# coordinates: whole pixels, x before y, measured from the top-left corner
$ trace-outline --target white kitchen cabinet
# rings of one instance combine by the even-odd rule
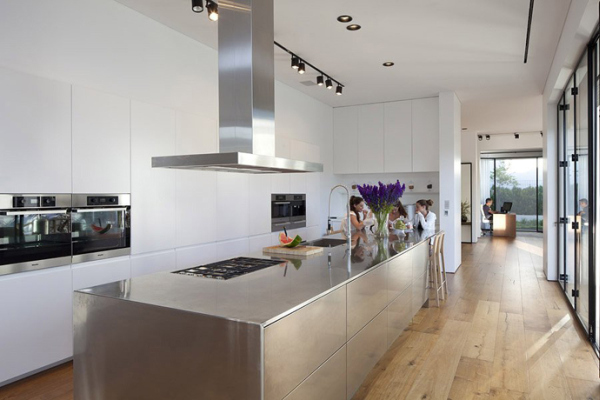
[[[165,251],[150,253],[139,255],[135,255],[131,257],[131,277],[133,278],[144,275],[160,272],[173,271],[177,270],[177,256],[175,250],[168,250],[170,251]]]
[[[164,168],[152,168],[151,162],[152,156],[161,156],[174,155],[176,139],[175,130],[175,112],[172,110],[132,100],[131,106],[132,166],[132,208],[131,213],[132,235],[132,254],[136,254],[176,248],[176,171]],[[200,207],[202,199],[197,199]]]
[[[0,180],[2,193],[71,193],[71,85],[0,68],[0,154]]]
[[[384,171],[384,104],[371,104],[359,106],[358,121],[358,173],[375,173]]]
[[[252,174],[248,176],[248,201],[246,205],[247,209],[245,212],[248,219],[248,232],[250,236],[266,234],[271,233],[271,195],[272,179],[273,175],[269,174]],[[305,174],[290,174],[293,175],[307,175]]]
[[[130,193],[130,103],[129,99],[73,85],[72,116],[72,163],[73,193]]]
[[[65,266],[37,271],[16,274],[0,277],[0,344],[0,384],[36,370],[72,357],[72,289],[71,266]]]
[[[413,153],[412,144],[412,103],[410,100],[387,103],[384,106],[384,172],[412,172]]]
[[[249,217],[246,213],[253,211],[248,209],[249,199],[249,175],[236,173],[222,172],[217,172],[217,212],[218,220],[216,226],[213,227],[205,226],[201,229],[214,229],[216,232],[217,241],[224,241],[233,239],[237,239],[249,236]]]
[[[177,267],[178,270],[192,267],[217,261],[217,257],[216,244],[214,243],[207,244],[176,249]]]
[[[426,172],[439,171],[439,102],[437,97],[431,98],[412,100],[412,155],[413,153],[412,168],[413,172]]]
[[[215,194],[217,190],[217,173],[212,171],[182,170],[172,170],[176,177],[176,222],[177,238],[176,247],[191,246],[203,243],[216,241],[216,231],[213,227],[218,223],[217,216],[217,198]],[[217,121],[200,115],[177,112],[176,121],[176,154],[191,154],[214,153],[218,152]]]
[[[123,280],[129,279],[131,275],[130,256],[76,264],[72,264],[73,290],[78,290],[90,287]]]
[[[334,144],[334,173],[338,174],[359,173],[357,158],[358,160],[358,115],[359,107],[354,106],[350,107],[334,108],[334,136],[333,140]]]

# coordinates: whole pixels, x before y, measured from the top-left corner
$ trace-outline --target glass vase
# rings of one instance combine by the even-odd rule
[[[376,220],[376,227],[374,232],[375,236],[380,238],[384,238],[389,236],[388,223],[388,219],[389,215],[386,211],[381,213],[374,213],[374,216]]]

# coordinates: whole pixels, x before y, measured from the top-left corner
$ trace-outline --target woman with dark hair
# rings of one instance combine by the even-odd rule
[[[408,214],[403,205],[401,201],[398,201],[395,205],[392,211],[389,215],[388,219],[388,223],[390,228],[393,228],[395,223],[399,220],[405,222],[405,224],[408,223]]]
[[[431,230],[435,229],[436,214],[429,210],[434,203],[431,199],[427,200],[421,199],[416,202],[416,212],[413,223],[414,227],[426,230]]]
[[[371,213],[365,210],[365,205],[364,201],[362,197],[356,196],[351,196],[349,204],[350,206],[350,213],[351,231],[359,231],[363,229],[367,226],[370,226],[374,224],[373,218]],[[347,216],[342,222],[342,229],[345,233],[347,229]]]

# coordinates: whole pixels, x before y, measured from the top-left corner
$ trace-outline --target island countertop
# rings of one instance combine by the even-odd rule
[[[201,278],[166,272],[158,273],[80,290],[83,293],[202,314],[264,326],[272,323],[373,269],[408,251],[414,246],[428,240],[440,231],[411,231],[399,236],[393,235],[385,239],[378,239],[371,235],[365,235],[353,241],[349,252],[347,244],[331,248],[324,248],[323,253],[303,258],[292,256],[268,255],[261,252],[248,254],[249,257],[280,259],[287,262],[228,280]],[[341,234],[329,238],[344,238]]]

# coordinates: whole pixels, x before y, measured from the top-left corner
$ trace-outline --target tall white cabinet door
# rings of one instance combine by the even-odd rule
[[[77,290],[113,282],[129,279],[131,278],[130,256],[116,258],[77,264],[72,264],[73,286],[73,290]]]
[[[164,168],[152,168],[151,161],[153,156],[174,155],[176,138],[175,133],[175,111],[157,106],[151,105],[136,101],[132,101],[131,105],[132,167],[132,199],[131,219],[132,231],[132,254],[136,254],[176,248],[176,224],[174,211],[176,207],[176,171]]]
[[[26,273],[21,273],[0,277],[0,344],[0,384],[8,380],[72,357],[72,286],[70,265]]]
[[[216,241],[217,210],[217,173],[212,171],[180,170],[172,170],[176,175],[176,208],[177,240],[176,247],[181,247],[197,245],[203,243]],[[217,121],[200,115],[181,112],[177,112],[176,127],[176,154],[191,154],[214,153],[218,152],[218,130]]]
[[[384,168],[385,172],[412,172],[412,164],[413,160],[412,149],[412,105],[411,101],[400,101],[398,102],[385,103],[384,108],[384,157],[385,163]]]
[[[358,111],[359,107],[354,106],[352,107],[343,107],[334,109],[334,173],[338,174],[353,173],[358,173]]]
[[[438,98],[427,98],[425,99],[412,100],[412,143],[413,163],[413,172],[426,172],[439,171],[439,103]]]
[[[73,193],[130,193],[130,103],[128,99],[73,85],[72,126],[73,132],[72,137],[73,161],[72,165],[73,185]]]
[[[376,173],[384,171],[384,103],[365,105],[359,107],[358,140],[358,173]]]
[[[0,68],[0,180],[2,193],[71,193],[71,85],[16,72]]]

